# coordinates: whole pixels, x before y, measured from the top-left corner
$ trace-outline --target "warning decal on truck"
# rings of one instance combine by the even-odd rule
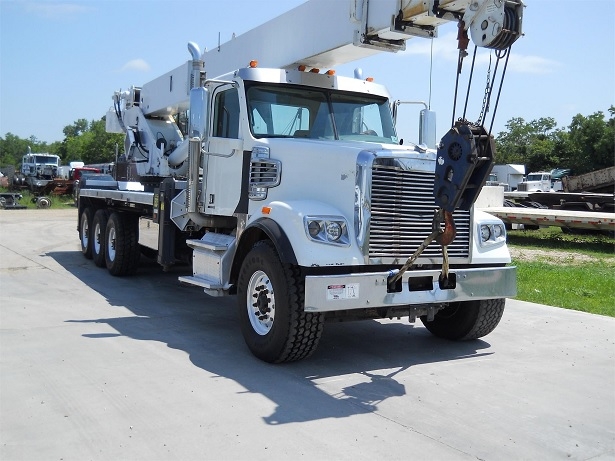
[[[327,300],[359,299],[359,284],[357,283],[355,284],[351,284],[329,285],[327,288]]]

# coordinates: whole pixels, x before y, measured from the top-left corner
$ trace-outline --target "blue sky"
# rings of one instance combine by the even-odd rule
[[[203,49],[217,46],[219,33],[224,42],[300,4],[303,0],[164,1],[160,0],[48,1],[0,0],[0,137],[9,132],[25,139],[33,135],[44,142],[62,141],[64,127],[81,118],[99,120],[111,105],[111,96],[116,89],[139,86],[189,60],[186,43],[193,40]],[[525,36],[514,44],[493,132],[497,134],[512,117],[521,117],[528,121],[543,117],[553,117],[560,128],[567,127],[575,114],[589,115],[599,110],[607,114],[610,105],[615,105],[615,0],[527,0],[523,28]],[[429,101],[429,40],[414,38],[407,43],[407,51],[396,54],[382,54],[337,67],[337,74],[352,76],[355,66],[387,86],[394,99]],[[438,113],[438,137],[450,128],[456,65],[456,25],[448,24],[439,29],[439,38],[433,42],[434,59],[432,78],[431,108]],[[468,110],[469,120],[478,117],[487,67],[485,54],[475,70],[475,85]],[[405,140],[416,141],[417,113],[420,107],[404,106],[399,119],[398,132]],[[465,95],[465,84],[459,92]]]

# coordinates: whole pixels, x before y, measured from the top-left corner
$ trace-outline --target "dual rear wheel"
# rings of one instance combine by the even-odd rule
[[[106,267],[111,274],[115,276],[129,275],[135,273],[138,267],[140,252],[138,241],[138,218],[132,214],[117,212],[110,212],[105,209],[99,209],[95,211],[89,207],[85,207],[81,214],[79,227],[81,250],[86,258],[93,259],[96,265],[100,267]]]

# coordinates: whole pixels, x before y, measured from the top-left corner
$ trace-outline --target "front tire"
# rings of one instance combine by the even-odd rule
[[[128,214],[113,212],[108,219],[105,234],[104,251],[106,267],[111,274],[115,276],[121,276],[134,274],[138,267],[140,253],[140,249],[138,243],[138,221],[132,216]]]
[[[239,275],[237,286],[237,297],[241,329],[247,346],[254,355],[265,362],[276,363],[295,361],[309,357],[316,349],[323,331],[324,317],[322,313],[304,313],[304,280],[296,266],[281,263],[273,245],[266,240],[256,243],[243,262]]]
[[[470,340],[479,338],[485,336],[493,331],[499,323],[503,315],[505,304],[505,298],[451,303],[447,307],[439,311],[435,316],[433,321],[427,321],[427,316],[422,316],[421,320],[425,327],[433,334],[438,337],[453,340]]]
[[[105,235],[106,227],[109,216],[109,212],[103,208],[96,211],[93,219],[91,228],[92,232],[90,239],[91,240],[92,258],[97,267],[105,267]]]
[[[90,236],[91,232],[90,228],[92,223],[92,208],[87,207],[83,209],[80,218],[79,233],[81,250],[82,254],[88,259],[92,259],[92,248]]]

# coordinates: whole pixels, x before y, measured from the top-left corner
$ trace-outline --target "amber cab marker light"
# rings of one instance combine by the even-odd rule
[[[304,72],[306,70],[306,66],[304,65],[299,65],[298,68],[299,71]]]
[[[249,67],[252,68],[256,68],[258,65],[258,61],[256,60],[251,60],[249,64]]]
[[[373,82],[374,80],[374,78],[373,77],[370,77],[366,78],[366,81],[369,82]]]
[[[317,75],[320,71],[321,70],[317,68],[313,68],[309,71],[312,73],[317,73]]]
[[[332,76],[335,75],[335,70],[328,70],[326,73],[326,75]]]

